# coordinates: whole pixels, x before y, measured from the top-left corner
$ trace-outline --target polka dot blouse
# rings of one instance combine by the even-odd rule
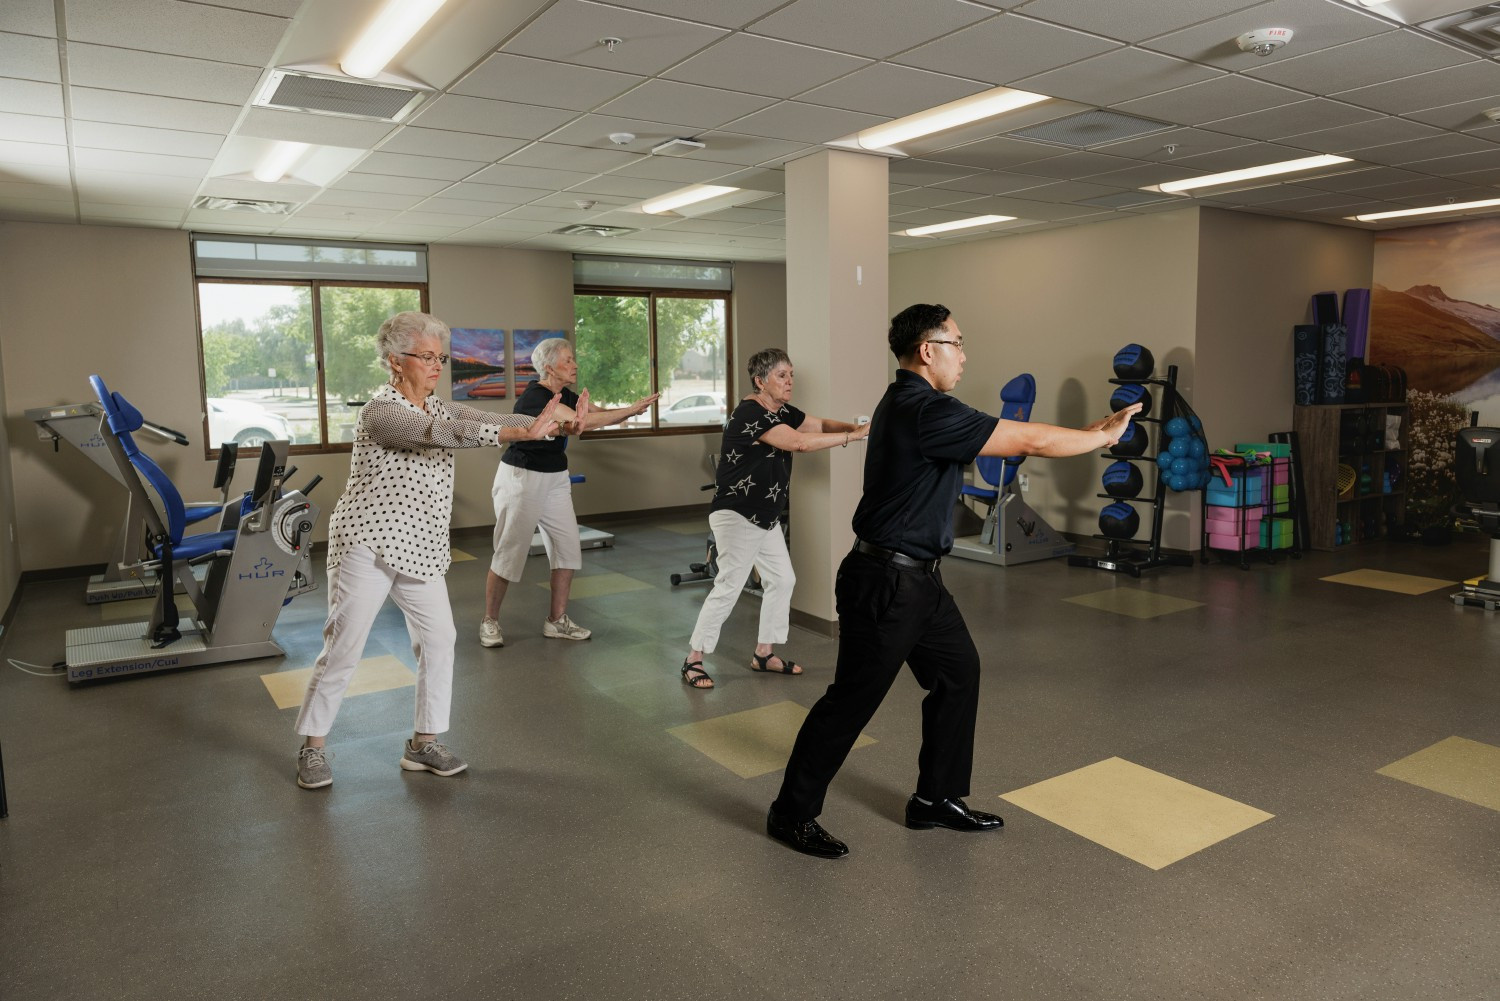
[[[530,427],[531,416],[493,413],[429,396],[419,408],[387,384],[361,409],[354,445],[349,480],[331,515],[327,565],[331,571],[350,548],[368,546],[383,562],[400,573],[428,581],[445,575],[452,561],[450,536],[455,461],[452,449],[499,445],[501,427]]]

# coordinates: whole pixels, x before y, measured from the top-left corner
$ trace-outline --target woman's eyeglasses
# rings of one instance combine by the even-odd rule
[[[435,354],[428,352],[417,354],[406,352],[399,352],[402,356],[414,358],[418,359],[428,366],[435,364],[446,365],[449,361],[451,357],[447,354]]]

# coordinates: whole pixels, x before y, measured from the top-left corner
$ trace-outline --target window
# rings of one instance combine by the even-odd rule
[[[194,237],[207,450],[211,455],[223,441],[253,446],[273,437],[291,440],[294,452],[340,450],[352,442],[359,410],[352,403],[366,400],[388,379],[374,352],[374,335],[381,323],[395,312],[426,309],[425,249],[388,246],[276,240],[268,238]]]
[[[662,397],[652,409],[605,432],[699,431],[722,426],[732,398],[729,315],[731,271],[727,264],[708,262],[655,261],[649,259],[588,257],[575,257],[575,347],[579,368],[578,386],[589,388],[592,400],[601,407],[617,407],[657,391]]]

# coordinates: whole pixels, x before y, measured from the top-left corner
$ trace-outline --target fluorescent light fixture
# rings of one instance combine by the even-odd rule
[[[1457,203],[1357,215],[1346,218],[1356,221],[1372,222],[1401,217],[1469,211],[1487,208],[1500,207],[1500,198]]]
[[[642,203],[641,211],[648,214],[662,214],[681,207],[736,192],[740,188],[704,184],[689,186]]]
[[[920,137],[954,128],[1047,100],[1047,96],[1003,87],[999,87],[861,131],[854,137],[859,146],[870,150],[886,148]]]
[[[340,68],[350,76],[366,79],[377,77],[399,51],[406,46],[446,0],[388,0],[385,6],[341,61]]]
[[[1014,220],[1018,217],[999,215],[985,215],[913,228],[903,231],[904,235],[916,237],[932,235],[945,232],[1006,222]]]
[[[1290,161],[1286,161],[1169,182],[1153,186],[1146,190],[1157,190],[1167,193],[1178,193],[1197,188],[1217,186],[1283,174],[1305,171],[1353,161],[1349,158],[1332,155],[1320,155]]]
[[[274,183],[282,179],[310,148],[309,144],[299,142],[279,141],[272,149],[254,168],[252,172],[255,179],[263,182]]]

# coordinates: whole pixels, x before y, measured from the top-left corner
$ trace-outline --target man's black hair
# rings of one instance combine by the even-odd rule
[[[906,361],[917,349],[918,345],[932,333],[940,329],[950,316],[952,311],[939,304],[919,304],[908,307],[892,319],[888,335],[888,340],[891,350],[898,360]]]

